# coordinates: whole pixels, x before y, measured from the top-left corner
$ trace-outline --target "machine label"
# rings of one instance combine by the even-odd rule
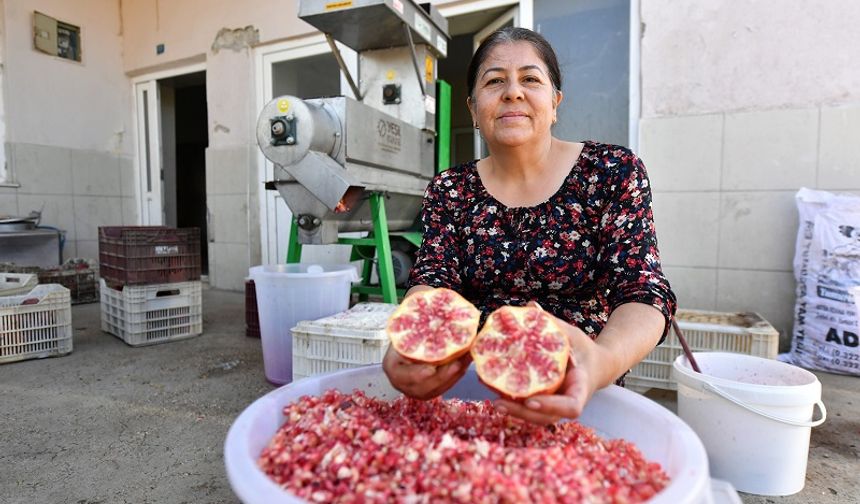
[[[431,32],[431,28],[429,24],[416,12],[414,20],[415,30],[424,37],[425,41],[432,42]]]
[[[392,153],[399,153],[401,149],[401,132],[400,125],[394,122],[379,119],[377,124],[378,142],[378,146],[381,150]]]
[[[288,111],[290,104],[288,99],[282,99],[278,100],[276,105],[277,105],[278,110],[282,113],[286,113]]]
[[[156,256],[157,255],[161,255],[178,254],[179,252],[179,247],[175,245],[170,246],[154,246]]]
[[[447,56],[447,41],[444,36],[440,35],[437,35],[436,40],[436,46],[443,56]]]
[[[344,8],[351,7],[353,3],[352,0],[345,1],[340,1],[327,3],[325,6],[325,10],[332,10]]]
[[[404,12],[404,7],[402,2],[399,0],[393,0],[393,5],[395,10],[397,10],[402,16]]]

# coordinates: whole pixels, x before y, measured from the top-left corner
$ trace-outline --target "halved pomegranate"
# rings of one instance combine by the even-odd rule
[[[567,338],[550,314],[537,307],[519,307],[505,306],[491,313],[473,345],[471,352],[479,378],[483,383],[503,396],[518,401],[538,394],[552,394],[562,385],[569,360],[570,346]]]
[[[415,293],[406,298],[389,318],[386,329],[394,349],[403,356],[414,361],[438,365],[444,364],[452,361],[468,352],[475,339],[480,319],[480,311],[467,300],[454,291],[444,288],[437,288]]]

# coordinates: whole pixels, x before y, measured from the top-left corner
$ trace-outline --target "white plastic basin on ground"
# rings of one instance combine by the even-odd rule
[[[740,502],[735,491],[719,483],[712,489],[705,449],[695,433],[675,415],[656,403],[635,393],[616,386],[611,386],[596,393],[580,419],[581,423],[595,429],[605,438],[622,438],[635,444],[649,460],[660,463],[671,479],[671,483],[650,502],[660,504]],[[379,365],[341,371],[301,380],[272,391],[254,402],[235,420],[227,435],[224,454],[228,478],[235,493],[246,504],[263,504],[303,502],[274,483],[257,467],[257,458],[284,421],[283,407],[303,395],[318,395],[332,387],[347,393],[359,388],[376,397],[392,399],[400,395],[389,383]],[[446,396],[477,400],[491,399],[496,396],[478,381],[475,371],[471,369]]]

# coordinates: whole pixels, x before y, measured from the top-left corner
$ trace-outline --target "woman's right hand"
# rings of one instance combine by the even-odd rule
[[[409,397],[424,400],[431,399],[441,395],[452,387],[467,371],[471,358],[468,353],[456,360],[441,366],[436,366],[424,363],[417,363],[404,358],[390,345],[382,362],[382,367],[393,387]]]

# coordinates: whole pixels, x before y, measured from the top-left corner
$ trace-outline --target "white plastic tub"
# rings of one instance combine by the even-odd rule
[[[678,414],[699,436],[706,448],[714,476],[729,481],[737,490],[762,495],[790,495],[801,491],[805,483],[811,428],[825,422],[826,411],[821,399],[821,385],[816,376],[808,371],[779,361],[732,353],[706,352],[693,354],[703,373],[693,371],[685,356],[678,356],[674,363],[674,373],[678,383]],[[820,417],[813,421],[813,412],[816,405],[820,408]]]
[[[268,381],[280,385],[292,381],[292,329],[299,321],[316,319],[344,311],[349,307],[351,283],[359,279],[354,265],[342,265],[278,264],[250,267],[250,275],[255,284],[265,375]]]
[[[705,450],[695,433],[675,415],[656,403],[633,392],[614,386],[596,392],[580,420],[607,438],[623,438],[637,445],[647,459],[660,463],[673,481],[650,502],[657,504],[667,504],[736,502],[737,494],[720,484],[721,500],[715,500],[716,492],[712,490]],[[303,395],[318,395],[332,387],[348,393],[359,387],[375,397],[392,399],[400,395],[393,389],[379,365],[347,370],[302,380],[275,390],[256,400],[235,420],[227,435],[224,452],[227,474],[234,492],[246,504],[298,503],[303,501],[282,489],[265,475],[257,466],[258,457],[284,421],[283,407]],[[476,374],[472,368],[446,396],[477,400],[495,398],[494,394],[478,382]]]

